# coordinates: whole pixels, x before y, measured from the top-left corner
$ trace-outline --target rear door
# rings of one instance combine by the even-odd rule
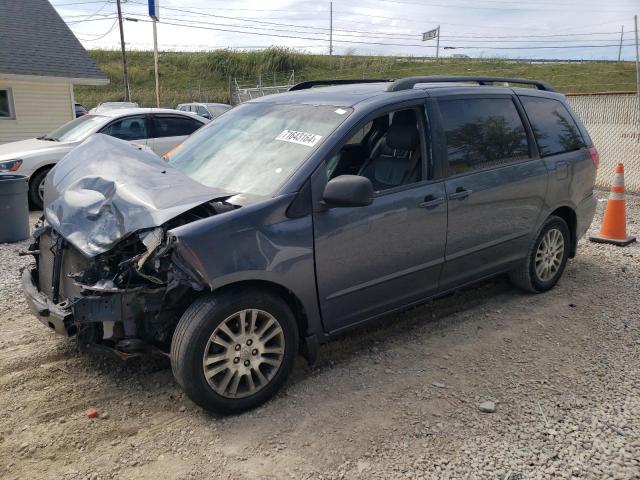
[[[448,171],[445,186],[448,202],[448,226],[445,259],[440,288],[445,290],[507,269],[525,255],[539,217],[544,205],[547,186],[547,170],[545,164],[538,156],[530,128],[520,104],[514,95],[506,94],[470,94],[441,96],[437,101],[443,131],[445,167]]]
[[[152,121],[152,137],[149,142],[149,146],[157,155],[161,156],[183,141],[186,137],[204,125],[195,118],[184,115],[158,114],[151,115]]]
[[[592,143],[586,134],[581,132],[576,121],[562,101],[552,98],[533,95],[519,95],[536,137],[539,154],[544,160],[550,173],[549,189],[547,198],[551,206],[568,204],[575,208],[593,195],[593,186],[595,181],[596,169],[591,158],[587,147]]]

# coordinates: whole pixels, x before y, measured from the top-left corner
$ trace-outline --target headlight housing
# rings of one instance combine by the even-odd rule
[[[18,170],[24,161],[20,159],[11,159],[13,160],[1,161],[0,162],[0,173],[5,172],[14,172]]]

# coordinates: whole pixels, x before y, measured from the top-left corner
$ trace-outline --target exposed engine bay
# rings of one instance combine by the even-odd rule
[[[178,238],[170,232],[175,228],[239,208],[236,202],[230,202],[233,193],[213,189],[196,182],[151,153],[142,152],[125,142],[103,135],[94,135],[70,153],[51,170],[45,182],[45,213],[36,226],[33,243],[28,250],[36,261],[35,269],[23,272],[23,286],[30,308],[40,321],[58,333],[69,336],[77,335],[79,349],[98,346],[125,356],[154,350],[167,351],[173,332],[181,314],[205,286],[177,252]]]
[[[154,350],[164,352],[168,350],[173,332],[182,313],[204,287],[194,279],[173,248],[177,239],[168,231],[185,224],[238,208],[224,201],[212,201],[200,205],[157,227],[132,233],[111,249],[88,259],[49,225],[43,216],[37,224],[33,243],[28,249],[36,261],[36,268],[31,271],[31,278],[38,291],[63,314],[62,325],[53,324],[51,311],[38,312],[41,320],[56,331],[70,336],[77,335],[79,350],[95,348],[109,349],[124,357]]]

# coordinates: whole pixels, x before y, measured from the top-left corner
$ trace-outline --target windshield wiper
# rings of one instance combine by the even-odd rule
[[[48,135],[44,135],[44,136],[38,137],[36,138],[40,140],[51,141],[59,141],[59,139],[47,136]]]

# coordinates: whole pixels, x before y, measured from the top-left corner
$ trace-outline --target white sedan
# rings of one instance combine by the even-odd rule
[[[75,119],[42,137],[0,145],[0,174],[21,174],[29,177],[29,200],[34,207],[41,208],[44,189],[44,180],[49,170],[69,152],[93,134],[102,133],[146,147],[161,156],[179,144],[189,135],[209,121],[194,114],[167,109],[145,108],[112,109],[96,114],[88,114]]]

